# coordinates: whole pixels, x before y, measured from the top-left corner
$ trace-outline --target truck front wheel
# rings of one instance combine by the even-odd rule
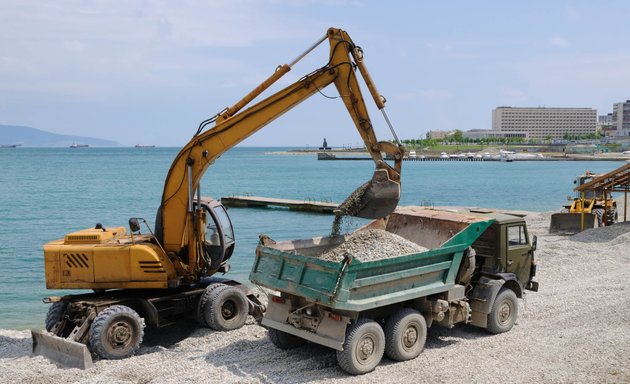
[[[296,348],[302,346],[308,342],[304,339],[299,337],[276,329],[270,328],[268,331],[269,338],[274,345],[279,348],[284,350]]]
[[[516,321],[518,314],[518,300],[516,294],[511,290],[503,287],[499,292],[496,297],[490,313],[488,314],[487,323],[487,329],[490,333],[497,334],[506,332],[511,330]]]
[[[94,320],[89,331],[89,342],[93,351],[101,357],[107,359],[121,359],[133,355],[140,345],[143,339],[144,331],[144,322],[134,310],[124,305],[113,305],[99,313]]]
[[[386,344],[385,353],[391,360],[404,361],[414,359],[422,352],[426,341],[427,331],[426,322],[421,313],[411,308],[403,308],[392,315],[387,321],[385,327]]]
[[[373,320],[362,318],[347,327],[346,336],[343,346],[343,351],[337,351],[337,360],[340,367],[345,371],[354,375],[364,374],[374,370],[381,360],[384,353],[385,345],[385,336],[383,330],[379,324]]]

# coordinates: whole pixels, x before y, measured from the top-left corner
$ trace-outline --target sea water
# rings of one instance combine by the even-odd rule
[[[68,294],[73,291],[53,291],[45,289],[43,245],[68,233],[101,223],[105,226],[126,226],[130,217],[143,217],[153,226],[167,171],[179,149],[175,148],[0,148],[0,328],[23,329],[42,326],[48,306],[41,302],[41,297]],[[498,162],[403,162],[401,205],[473,206],[520,210],[543,211],[558,210],[572,192],[574,176],[585,171],[608,172],[620,166],[621,162],[530,161]],[[233,195],[245,195],[341,202],[356,188],[371,178],[374,168],[372,161],[318,161],[315,154],[307,155],[273,154],[284,148],[235,148],[222,156],[208,169],[201,184],[202,195],[216,198]],[[260,233],[273,239],[284,240],[326,235],[331,231],[333,216],[275,209],[230,208],[229,213],[234,225],[237,242],[235,253],[231,259],[232,270],[225,276],[246,282]],[[352,230],[366,221],[355,219],[345,221],[344,231]]]

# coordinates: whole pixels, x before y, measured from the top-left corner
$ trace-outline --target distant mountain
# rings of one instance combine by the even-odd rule
[[[120,146],[122,145],[114,141],[94,138],[81,136],[61,135],[26,126],[0,125],[0,145],[14,145],[18,144],[25,147],[68,147],[74,143],[100,147],[111,147]]]

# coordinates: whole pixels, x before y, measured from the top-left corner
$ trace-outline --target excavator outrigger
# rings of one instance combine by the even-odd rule
[[[178,153],[167,174],[154,232],[143,218],[130,218],[128,234],[124,227],[97,227],[71,233],[44,246],[47,289],[92,289],[93,293],[46,298],[44,302],[53,303],[46,316],[46,331],[33,330],[33,353],[44,355],[64,365],[85,368],[92,365],[91,352],[105,359],[123,358],[133,354],[142,342],[145,326],[162,327],[182,316],[195,316],[200,324],[218,330],[229,330],[241,327],[249,314],[260,318],[265,308],[255,295],[236,281],[211,277],[217,272],[227,273],[228,261],[234,251],[235,241],[231,222],[224,207],[216,200],[201,196],[200,181],[207,168],[224,153],[284,113],[333,82],[376,165],[373,177],[339,207],[338,214],[374,219],[386,216],[394,210],[400,198],[400,174],[404,148],[399,144],[377,141],[355,72],[359,70],[378,108],[382,111],[391,130],[395,134],[383,109],[385,101],[379,94],[363,62],[363,52],[342,29],[330,28],[325,36],[290,64],[281,65],[269,78],[235,104],[202,123],[193,137]],[[246,109],[242,109],[290,70],[293,65],[326,39],[331,43],[328,63],[289,86]],[[393,167],[385,162],[382,152],[395,161]],[[148,233],[140,233],[142,223],[146,225]]]

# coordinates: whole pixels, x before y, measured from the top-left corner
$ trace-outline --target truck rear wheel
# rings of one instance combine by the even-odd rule
[[[144,322],[137,312],[127,306],[121,305],[114,305],[104,310],[98,314],[94,320],[89,331],[89,342],[92,350],[102,358],[107,359],[121,359],[133,355],[137,350],[142,342],[144,334]]]
[[[235,287],[224,285],[226,286],[216,288],[210,293],[209,298],[203,309],[205,319],[209,327],[218,331],[227,331],[237,329],[243,326],[246,322],[249,311],[249,304],[245,294]]]
[[[490,333],[497,334],[506,332],[511,330],[516,321],[518,314],[518,301],[516,294],[511,290],[507,288],[501,288],[496,297],[490,313],[488,314],[487,321],[487,329]]]
[[[372,319],[361,318],[347,328],[346,333],[346,337],[343,346],[343,351],[337,351],[337,360],[340,367],[345,371],[354,375],[364,374],[374,370],[381,360],[384,353],[385,345],[385,336],[383,330],[379,324]]]
[[[386,340],[385,349],[385,354],[390,358],[397,361],[404,361],[416,358],[422,351],[426,342],[427,330],[426,322],[421,313],[411,308],[404,308],[392,314],[385,325],[385,336]]]
[[[270,328],[268,331],[269,338],[274,345],[279,348],[284,350],[289,349],[297,348],[307,343],[307,340],[304,339],[286,332]]]

